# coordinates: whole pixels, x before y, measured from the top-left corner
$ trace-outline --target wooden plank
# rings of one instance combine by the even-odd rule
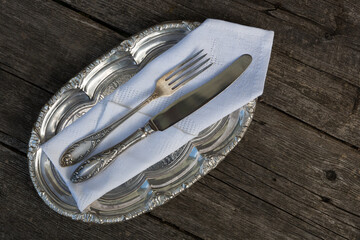
[[[90,20],[86,17],[51,1],[43,1],[15,0],[13,1],[2,1],[0,11],[0,68],[12,73],[49,91],[53,92],[57,91],[60,87],[82,69],[90,63],[123,40],[122,36]]]
[[[358,147],[360,146],[360,114],[359,102],[360,98],[360,88],[356,87],[338,79],[338,78],[326,73],[315,70],[315,69],[275,51],[274,50],[270,63],[264,91],[261,100],[268,104],[289,114],[335,137]]]
[[[0,143],[2,143],[9,147],[15,151],[21,153],[26,154],[28,149],[28,144],[12,136],[0,131]]]
[[[29,83],[28,83],[13,75],[4,71],[0,70],[1,85],[0,90],[0,131],[24,142],[27,142],[30,137],[31,130],[43,105],[48,101],[52,94],[41,89]]]
[[[329,137],[264,104],[259,104],[254,121],[244,139],[240,143],[219,166],[206,177],[200,181],[203,185],[196,184],[192,187],[181,197],[160,208],[154,210],[152,214],[181,226],[189,232],[194,232],[205,238],[217,238],[222,236],[233,239],[240,238],[266,239],[291,238],[296,238],[298,231],[306,231],[300,234],[303,238],[342,239],[358,239],[360,235],[360,220],[359,203],[360,189],[359,169],[360,152]],[[175,218],[180,214],[184,214],[184,218]],[[216,228],[217,235],[211,230]],[[190,222],[190,226],[186,226],[186,222]]]
[[[114,1],[110,3],[106,1],[82,1],[64,0],[65,3],[76,9],[99,19],[109,25],[119,28],[131,34],[157,23],[174,19],[190,19],[202,21],[207,18],[218,18],[267,29],[275,30],[274,51],[270,62],[268,82],[265,89],[264,101],[319,129],[356,147],[360,147],[360,117],[359,103],[360,99],[360,74],[358,70],[360,66],[360,49],[352,49],[360,39],[359,23],[352,13],[351,3],[346,3],[342,6],[324,1],[315,1],[304,4],[286,0],[283,5],[267,2],[242,1],[238,3],[229,1],[225,4],[216,1],[211,4],[202,4],[198,2],[162,1],[158,4],[151,1],[140,2]],[[337,23],[347,20],[346,27]],[[318,15],[312,14],[317,11]]]
[[[62,216],[58,214],[45,205],[34,189],[28,171],[26,155],[17,154],[0,144],[0,238],[5,239],[106,239],[157,239],[161,238],[180,239],[193,239],[197,237],[182,231],[178,230],[172,226],[162,222],[148,214],[143,215],[132,220],[123,223],[102,225],[85,223],[77,221],[72,221],[67,217]]]
[[[338,111],[344,117],[352,111],[354,118],[358,116],[359,106],[352,100],[356,99],[357,88],[338,79],[335,74],[318,71],[314,66],[300,62],[279,49],[275,49],[275,56],[269,71],[269,78],[263,99],[266,104],[260,104],[257,110],[255,120],[245,139],[219,168],[187,192],[152,212],[155,217],[147,215],[126,223],[124,228],[114,225],[104,227],[95,225],[92,233],[85,232],[89,225],[76,222],[69,232],[76,237],[106,238],[115,237],[143,238],[149,232],[152,239],[158,234],[165,237],[165,231],[169,225],[159,223],[159,218],[189,232],[177,232],[171,226],[172,237],[186,237],[223,238],[312,238],[340,239],[344,237],[354,239],[359,238],[359,180],[357,176],[359,155],[357,151],[266,105],[270,103],[304,121],[316,126],[316,119],[325,126],[321,127],[333,135],[340,134],[340,139],[350,134],[333,133],[328,127],[329,123],[322,116]],[[0,230],[6,238],[19,238],[24,236],[29,238],[62,236],[61,230],[70,226],[69,221],[47,208],[33,190],[31,182],[27,174],[26,159],[6,148],[1,155],[0,170],[7,179],[1,179],[0,198],[2,203],[6,200],[9,208],[5,212],[10,219],[0,217],[0,226],[7,230]],[[6,73],[0,76],[4,90],[1,94],[23,92],[18,100],[14,99],[7,105],[1,106],[0,113],[1,117],[9,115],[0,124],[4,142],[18,149],[22,148],[18,141],[27,141],[33,119],[38,114],[33,110],[42,105],[45,97],[35,100],[30,97],[35,94],[46,95],[53,91],[62,80],[52,83],[44,78],[35,83],[39,88],[25,81],[34,82],[27,70],[20,71],[22,66],[14,63],[21,54],[19,47],[16,51],[7,50],[12,63],[0,65],[0,67],[27,80],[21,80]],[[56,12],[67,13],[68,9],[60,7],[57,9],[51,2],[46,2],[63,22],[72,22]],[[9,188],[26,189],[24,195],[11,195]],[[36,26],[38,31],[49,23],[27,19]],[[252,3],[246,2],[248,8],[269,8],[264,4]],[[301,117],[301,111],[315,114],[318,107],[320,112],[313,118]],[[16,228],[25,228],[19,234],[11,232],[9,221]],[[101,26],[75,13],[71,13],[85,22]],[[40,209],[35,218],[31,219],[32,212],[27,209]],[[306,80],[292,78],[291,74],[297,72]],[[44,19],[46,14],[38,16],[34,8],[29,8],[37,18]],[[26,116],[18,124],[12,123],[13,119],[19,119],[22,115]],[[50,222],[39,230],[37,222]],[[12,113],[4,108],[19,105]],[[339,120],[334,113],[330,118],[334,120],[334,126]],[[44,232],[55,225],[54,233]],[[304,29],[313,28],[317,31],[315,26],[306,25]],[[12,2],[12,8],[23,9]],[[42,47],[49,49],[53,47],[43,43]],[[16,176],[14,185],[8,180]],[[310,82],[311,76],[320,82]],[[157,14],[156,10],[150,8],[151,14]],[[25,232],[27,229],[38,229],[33,232]],[[163,21],[163,14],[155,17]],[[355,141],[358,135],[353,135],[351,141]],[[299,104],[300,108],[292,110],[291,106],[295,107]],[[142,4],[144,11],[149,3]],[[20,13],[15,17],[25,19]],[[123,233],[127,228],[131,229],[129,233]],[[9,94],[2,102],[13,96]],[[17,87],[26,91],[15,91]],[[133,6],[126,11],[134,11]],[[7,18],[11,18],[11,14],[6,13]],[[28,70],[35,68],[29,64]],[[351,127],[343,132],[351,132]],[[8,60],[3,55],[0,59]],[[13,34],[15,28],[10,27]],[[334,86],[326,90],[324,87]],[[317,104],[317,108],[310,105]],[[293,102],[287,103],[294,98]]]

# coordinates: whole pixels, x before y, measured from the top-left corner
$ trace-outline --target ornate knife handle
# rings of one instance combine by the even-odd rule
[[[76,164],[86,158],[104,138],[116,128],[133,115],[140,109],[149,103],[160,96],[155,92],[133,109],[129,112],[123,117],[110,124],[110,125],[101,130],[90,135],[76,142],[66,149],[60,158],[60,166],[64,167]]]
[[[119,155],[133,145],[146,137],[154,131],[148,123],[144,127],[139,129],[132,134],[123,141],[108,149],[94,156],[87,160],[78,167],[73,174],[71,178],[72,183],[76,183],[81,182],[87,180],[100,172],[110,165],[116,158]]]

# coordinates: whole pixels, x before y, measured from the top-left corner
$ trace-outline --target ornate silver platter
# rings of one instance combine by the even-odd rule
[[[215,167],[231,151],[244,135],[252,119],[256,101],[251,102],[201,132],[199,136],[159,162],[115,189],[109,192],[89,206],[86,211],[80,212],[68,189],[50,161],[42,153],[40,145],[55,135],[85,113],[100,100],[127,81],[137,72],[150,61],[176,43],[199,25],[199,23],[182,21],[161,24],[145,30],[124,41],[118,46],[94,62],[72,79],[54,95],[42,109],[33,129],[29,144],[28,154],[30,175],[37,192],[47,205],[60,214],[82,221],[99,223],[120,222],[134,217],[163,204],[187,188]]]

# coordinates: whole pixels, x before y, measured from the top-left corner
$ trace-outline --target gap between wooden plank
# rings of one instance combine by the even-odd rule
[[[259,197],[256,197],[259,199],[266,203],[267,203],[280,210],[292,216],[293,217],[298,219],[307,224],[313,225],[318,229],[324,228],[325,229],[345,239],[349,239],[348,238],[330,229],[315,222],[311,219],[307,218],[303,216],[299,216],[299,217],[280,207],[265,200]],[[269,185],[262,181],[258,178],[256,176],[252,175],[249,173],[244,171],[236,166],[229,163],[231,165],[239,170],[245,174],[249,175],[265,185],[270,188],[294,200],[298,202],[297,200],[288,195]],[[248,194],[252,196],[257,196],[242,188],[235,186],[224,181],[221,181],[225,184],[234,189],[241,190]],[[223,174],[229,176],[227,177],[231,177],[231,176],[224,172],[218,169],[215,170],[218,171]],[[356,229],[359,229],[355,227],[343,222],[342,221],[337,219],[339,221],[340,221],[345,224]],[[214,176],[210,173],[208,174],[215,178],[215,179],[220,179],[215,176]],[[321,213],[330,217],[334,218],[325,213],[320,211]],[[306,204],[305,205],[310,208],[314,209],[316,209]],[[308,223],[312,221],[312,224]],[[289,182],[293,183],[292,181]],[[305,203],[300,203],[303,204]]]
[[[10,145],[7,144],[1,141],[0,144],[0,145],[9,150],[17,154],[22,156],[23,157],[27,157],[27,154]]]
[[[308,223],[302,219],[290,213],[285,210],[279,208],[273,204],[263,199],[262,199],[255,195],[245,190],[232,185],[214,176],[210,173],[208,175],[220,182],[236,190],[239,190],[265,203],[270,205],[275,208],[297,219],[307,224],[310,224]],[[312,234],[314,233],[309,232],[305,229],[301,228],[298,226],[291,223],[288,223],[294,227],[300,229],[305,232],[317,238],[322,239],[323,239],[322,237]],[[201,185],[214,191],[217,192],[215,189],[211,188],[212,187],[208,185],[200,182]],[[285,219],[281,219],[285,221],[287,220]],[[222,193],[218,193],[220,194],[223,196],[225,196],[221,194]]]
[[[303,20],[311,23],[319,28],[324,30],[327,31],[328,29],[319,23],[313,20],[297,14],[298,13],[293,12],[288,9],[287,9],[281,5],[281,2],[277,4],[274,4],[271,2],[264,0],[264,2],[265,2],[272,5],[275,8],[266,10],[263,12],[272,17],[275,17],[270,14],[270,12],[278,10],[281,10],[293,15],[297,17],[302,19]],[[254,10],[257,10],[253,8],[251,8]]]
[[[289,58],[297,62],[306,66],[307,67],[314,69],[314,70],[324,74],[332,77],[333,78],[340,80],[347,83],[349,85],[354,87],[358,89],[360,89],[360,87],[351,82],[349,82],[337,76],[332,73],[327,72],[321,69],[319,69],[304,62],[299,59],[294,58],[278,50],[276,46],[275,48],[274,45],[272,51]]]
[[[18,70],[11,68],[12,67],[6,65],[6,64],[0,62],[0,70],[5,72],[17,78],[18,78],[23,81],[33,86],[50,94],[54,94],[54,92],[48,90],[37,85],[30,81],[26,80],[26,79],[19,76],[14,73],[7,70],[2,67],[1,65],[6,66],[8,68],[13,69],[16,73],[17,71]]]
[[[2,145],[4,146],[21,155],[22,155],[26,156],[27,152],[27,143],[24,142],[0,130],[0,144],[4,144]]]
[[[190,232],[189,232],[178,226],[159,217],[151,213],[151,211],[147,214],[154,219],[155,219],[160,222],[161,222],[166,225],[176,229],[179,231],[180,231],[195,239],[196,239],[200,240],[204,238],[202,238]],[[159,207],[161,207],[160,205]]]
[[[250,159],[244,156],[240,153],[238,153],[239,155],[248,161],[274,174],[279,177],[280,177],[293,184],[317,196],[321,199],[327,198],[323,196],[322,196],[311,190],[301,185],[276,172],[257,163],[257,162]],[[240,171],[253,177],[257,179],[261,182],[267,186],[292,199],[296,201],[298,201],[298,200],[292,197],[287,194],[282,192],[275,188],[265,183],[255,176],[249,173],[244,171],[235,165],[229,162],[226,162]],[[339,207],[330,202],[326,202],[329,204],[335,207],[356,217],[360,217],[358,215],[343,209]],[[328,214],[320,210],[315,208],[308,204],[304,203],[302,204],[304,204],[310,208],[314,209],[318,211],[327,216],[331,217],[333,217]],[[335,219],[338,221],[342,222],[342,223],[354,228],[360,230],[360,228],[357,227],[353,225],[351,225],[339,219]],[[223,174],[227,175],[226,173],[222,172]],[[328,229],[325,227],[324,227],[324,228]]]
[[[323,130],[319,129],[316,127],[298,118],[297,117],[290,114],[270,104],[263,101],[260,96],[259,102],[280,112],[292,118],[297,120],[306,125],[317,131],[318,131],[326,135],[331,138],[340,142],[356,150],[359,150],[360,148],[360,147],[358,147],[336,137],[332,135],[331,135]],[[254,121],[258,121],[256,120],[254,119]]]
[[[86,13],[75,8],[69,4],[60,0],[51,0],[54,2],[75,12],[97,23],[117,33],[123,37],[126,38],[130,37],[130,34],[120,29],[97,18]]]

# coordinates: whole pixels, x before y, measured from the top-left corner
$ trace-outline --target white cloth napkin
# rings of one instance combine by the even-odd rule
[[[173,152],[195,137],[199,132],[262,94],[273,41],[273,32],[218,20],[208,19],[174,46],[155,59],[144,68],[131,79],[100,102],[84,115],[51,139],[42,145],[43,150],[56,168],[69,188],[81,212],[94,201],[109,191],[120,185]],[[59,159],[63,151],[72,143],[87,135],[99,130],[109,123],[124,115],[152,93],[157,79],[180,62],[202,49],[210,57],[213,64],[210,68],[188,83],[180,91],[169,97],[162,97],[152,102],[121,125],[101,143],[93,154],[100,152],[120,141],[145,124],[152,117],[181,96],[195,89],[219,73],[232,63],[235,59],[244,54],[251,54],[253,61],[247,70],[228,88],[203,107],[163,132],[155,132],[120,155],[113,164],[100,174],[85,182],[74,184],[69,180],[71,175],[78,165],[63,168],[59,166]]]

